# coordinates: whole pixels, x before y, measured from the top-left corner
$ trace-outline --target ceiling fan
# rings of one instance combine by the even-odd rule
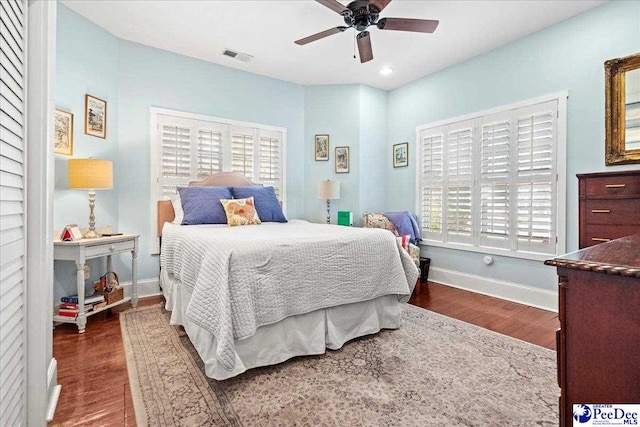
[[[411,31],[412,32],[433,33],[439,24],[438,20],[413,19],[409,18],[385,18],[379,19],[379,14],[392,0],[355,0],[345,6],[336,0],[315,0],[319,3],[342,15],[346,26],[338,26],[295,41],[299,45],[304,45],[331,35],[343,32],[349,28],[354,28],[358,33],[356,37],[361,64],[371,60],[373,56],[370,35],[366,29],[370,26],[375,26],[381,30]]]

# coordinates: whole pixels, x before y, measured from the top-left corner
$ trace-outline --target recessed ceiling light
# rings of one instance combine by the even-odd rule
[[[394,71],[389,67],[384,67],[378,72],[382,75],[385,76],[389,75]]]

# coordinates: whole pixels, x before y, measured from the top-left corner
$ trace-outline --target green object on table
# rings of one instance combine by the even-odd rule
[[[338,225],[351,226],[353,225],[353,213],[350,211],[338,211],[338,222],[337,220]]]

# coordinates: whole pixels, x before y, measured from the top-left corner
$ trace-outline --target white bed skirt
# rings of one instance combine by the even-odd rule
[[[166,302],[166,309],[171,311],[170,324],[182,325],[204,363],[206,375],[217,380],[224,380],[240,374],[252,368],[280,363],[296,356],[322,354],[327,349],[339,349],[348,341],[357,337],[375,333],[383,329],[397,329],[400,325],[401,308],[404,303],[398,302],[398,295],[388,295],[368,301],[328,308],[286,318],[279,322],[259,327],[254,335],[248,338],[235,341],[235,367],[231,370],[225,369],[216,359],[216,338],[209,332],[191,322],[185,314],[192,295],[178,280],[163,270],[160,279]]]

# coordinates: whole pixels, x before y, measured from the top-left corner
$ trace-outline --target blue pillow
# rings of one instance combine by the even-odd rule
[[[199,186],[194,187],[178,187],[184,214],[182,225],[211,224],[227,224],[226,214],[220,200],[233,198],[229,187]]]
[[[259,217],[262,222],[288,222],[283,212],[274,190],[274,188],[270,186],[266,187],[258,186],[244,186],[240,187],[233,187],[231,188],[234,198],[241,199],[243,198],[254,197],[254,204]]]

